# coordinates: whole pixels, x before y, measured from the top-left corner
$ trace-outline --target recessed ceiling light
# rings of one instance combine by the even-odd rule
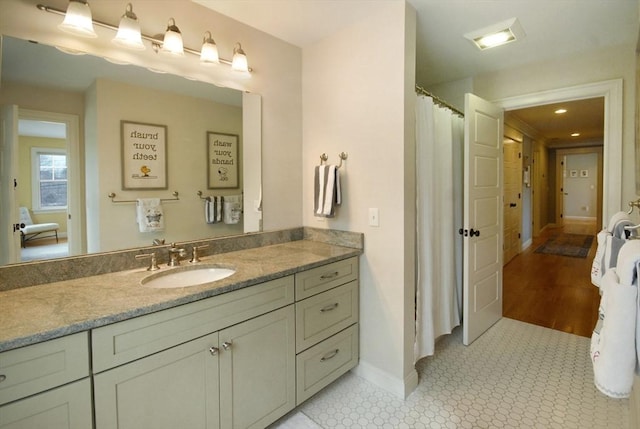
[[[554,113],[558,114],[562,114],[567,112],[567,109],[561,108],[556,110],[555,111]]]
[[[571,135],[572,137],[576,137],[580,136],[580,133],[579,133],[575,132],[577,133],[572,133]]]
[[[511,18],[511,19],[465,34],[464,37],[473,42],[478,48],[482,50],[506,44],[523,38],[525,34],[517,18]]]

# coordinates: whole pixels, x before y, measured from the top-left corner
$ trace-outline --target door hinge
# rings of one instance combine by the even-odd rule
[[[519,232],[518,234],[518,238],[520,239],[521,238],[521,234]]]

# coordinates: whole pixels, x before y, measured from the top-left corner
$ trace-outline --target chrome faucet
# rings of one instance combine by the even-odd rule
[[[176,243],[171,243],[171,247],[168,249],[169,255],[169,259],[168,266],[173,267],[180,265],[180,257],[184,257],[186,255],[186,251],[184,248],[180,248],[176,247]]]

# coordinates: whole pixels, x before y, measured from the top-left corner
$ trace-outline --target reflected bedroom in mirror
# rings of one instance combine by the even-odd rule
[[[3,132],[0,141],[0,219],[3,223],[0,234],[0,265],[151,246],[155,243],[184,242],[261,231],[260,170],[260,138],[243,138],[259,129],[259,96],[132,65],[112,63],[100,57],[64,50],[3,35],[0,86]],[[12,226],[21,225],[20,232],[5,228],[5,220]],[[216,141],[225,148],[213,147]]]

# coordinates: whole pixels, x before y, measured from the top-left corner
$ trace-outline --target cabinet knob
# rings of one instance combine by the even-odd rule
[[[230,341],[225,341],[222,345],[222,346],[225,350],[229,350],[231,348],[232,344],[232,342]]]
[[[209,352],[210,352],[212,356],[216,356],[218,353],[219,349],[216,347],[211,347],[209,348]]]

